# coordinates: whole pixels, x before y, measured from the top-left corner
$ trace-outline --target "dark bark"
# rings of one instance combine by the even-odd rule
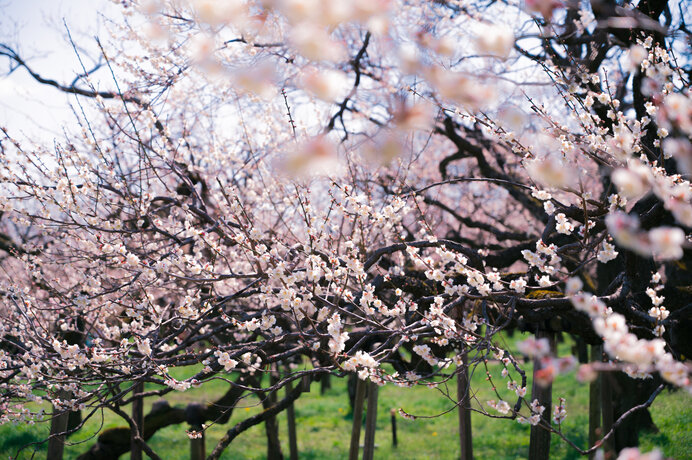
[[[470,389],[470,384],[468,368],[468,357],[466,353],[462,353],[462,359],[463,363],[462,368],[458,370],[457,379],[457,395],[459,402],[458,410],[459,426],[460,450],[460,460],[473,460],[472,435],[470,403],[469,393]]]
[[[272,417],[284,410],[291,404],[305,391],[309,391],[309,376],[303,376],[303,384],[295,388],[292,392],[279,402],[266,409],[261,413],[242,421],[229,430],[221,439],[210,455],[208,456],[207,460],[215,460],[219,459],[221,455],[228,445],[240,434],[253,426],[266,421],[267,418]]]
[[[287,416],[288,433],[289,439],[290,460],[298,460],[298,448],[297,444],[296,423],[295,408],[294,404],[290,404],[286,410]],[[289,396],[293,389],[292,383],[288,382],[286,386],[286,396]]]
[[[375,445],[376,425],[378,404],[378,398],[379,388],[377,384],[373,382],[368,382],[368,397],[366,419],[365,434],[364,439],[363,460],[373,460],[374,456]]]
[[[69,412],[65,412],[54,408],[53,417],[51,421],[50,438],[49,438],[47,454],[47,460],[62,460],[63,456],[65,439],[65,434],[68,426]],[[62,390],[58,394],[59,399],[68,399],[71,397],[70,393]]]
[[[615,421],[626,412],[637,405],[643,404],[656,389],[660,383],[660,379],[633,379],[623,373],[619,372],[612,375],[613,390],[613,416]],[[616,429],[614,435],[614,448],[618,452],[627,447],[636,447],[639,443],[639,436],[642,431],[658,432],[648,409],[637,411],[627,417]]]
[[[608,372],[604,373],[601,373],[599,377],[600,381],[601,393],[602,420],[603,426],[603,433],[606,434],[612,430],[614,422],[613,393],[613,376]],[[605,440],[602,446],[606,456],[613,456],[614,452],[614,449],[613,436]]]
[[[267,438],[267,460],[283,460],[283,454],[281,450],[281,446],[279,436],[279,426],[277,416],[271,416],[266,418],[264,423],[265,427],[265,431]],[[270,391],[262,400],[262,404],[265,411],[277,404],[277,395],[275,391]],[[278,378],[272,369],[270,376],[270,382],[272,386],[278,382]],[[293,405],[290,403],[289,407]]]
[[[364,403],[366,392],[366,383],[356,377],[356,390],[354,398],[353,411],[353,419],[349,455],[349,460],[358,460],[359,454],[360,434],[362,422],[363,410]]]
[[[549,460],[550,456],[551,431],[539,425],[531,426],[530,435],[529,460]],[[541,386],[536,379],[536,373],[540,368],[540,361],[534,360],[534,376],[532,386],[532,400],[537,400],[545,409],[541,417],[541,425],[551,426],[552,390],[552,382],[546,386]],[[555,351],[555,338],[554,334],[543,331],[539,331],[535,334],[537,339],[546,338],[550,341],[551,349]]]
[[[589,384],[589,429],[588,433],[589,441],[589,447],[594,446],[601,438],[603,434],[601,419],[601,378],[599,376]],[[600,362],[602,355],[602,346],[591,346],[591,361],[596,362]],[[589,459],[592,460],[595,458],[595,451],[589,455]]]
[[[143,433],[143,426],[144,418],[143,411],[144,399],[137,396],[144,391],[144,383],[136,383],[133,388],[132,419],[134,423],[135,429],[131,430],[130,455],[131,460],[142,460],[143,456],[143,449],[141,445],[137,440]]]
[[[78,460],[116,460],[130,450],[130,443],[131,431],[129,427],[119,427],[105,430],[100,434],[95,444],[86,452],[78,457]],[[186,408],[178,407],[171,407],[166,400],[155,402],[150,412],[144,417],[143,426],[143,440],[148,440],[159,430],[168,426],[184,423],[188,420]],[[232,413],[233,407],[245,390],[233,384],[224,396],[218,400],[204,406],[201,417],[205,421],[214,421],[220,424],[227,423]],[[242,377],[239,382],[245,382]]]

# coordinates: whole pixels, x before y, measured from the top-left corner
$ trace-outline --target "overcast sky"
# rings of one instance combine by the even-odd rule
[[[0,43],[9,45],[17,49],[33,70],[45,77],[57,80],[63,83],[70,83],[80,68],[75,54],[67,38],[65,22],[77,44],[85,50],[86,55],[94,52],[95,42],[93,37],[102,32],[103,14],[113,14],[114,6],[106,0],[0,0]],[[24,69],[18,69],[8,75],[8,59],[3,57],[0,61],[0,124],[14,132],[20,130],[29,136],[48,140],[61,136],[61,126],[74,124],[74,118],[69,108],[68,102],[74,102],[74,96],[62,94],[57,90],[35,82]]]

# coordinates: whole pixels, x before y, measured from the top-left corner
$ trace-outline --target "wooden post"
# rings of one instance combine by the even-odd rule
[[[61,410],[54,405],[51,422],[50,435],[47,451],[47,460],[62,460],[64,450],[65,436],[64,434],[67,430],[68,425],[69,411],[65,410]],[[71,393],[61,389],[57,394],[57,398],[63,401],[71,398]]]
[[[296,427],[295,408],[292,402],[287,409],[287,420],[289,443],[290,456],[290,460],[298,460],[298,453],[297,440]],[[286,392],[287,396],[292,392],[293,388],[292,381],[288,381],[286,385]]]
[[[396,409],[391,409],[390,412],[391,423],[392,435],[392,444],[393,448],[396,448],[398,444],[397,435],[396,414]]]
[[[551,435],[550,431],[540,426],[531,426],[530,435],[529,456],[529,460],[549,460]],[[540,369],[540,361],[536,359],[534,362],[534,366],[532,388],[532,401],[537,400],[545,409],[541,417],[541,423],[551,425],[552,395],[552,382],[544,387],[538,384],[536,377],[537,373]],[[550,342],[550,348],[554,351],[556,347],[555,337],[554,333],[539,330],[536,334],[536,339],[547,338]]]
[[[143,456],[143,449],[141,444],[136,439],[138,436],[143,439],[143,422],[144,418],[143,413],[143,407],[144,403],[143,398],[136,398],[139,394],[143,393],[144,387],[143,383],[139,382],[133,386],[133,397],[132,408],[132,419],[135,425],[131,431],[130,442],[131,460],[142,460]]]
[[[457,395],[459,403],[458,409],[460,446],[461,452],[460,460],[473,460],[472,436],[471,417],[471,412],[467,406],[470,402],[469,391],[470,386],[468,368],[468,357],[466,351],[462,355],[462,365],[463,369],[459,370],[457,376]]]
[[[603,434],[601,428],[601,379],[599,375],[594,381],[590,382],[589,389],[589,447],[593,447]],[[591,345],[591,362],[600,362],[602,358],[602,345]],[[589,460],[594,460],[596,452],[594,450],[589,456]]]
[[[368,397],[365,432],[364,441],[363,460],[373,460],[374,455],[377,412],[377,408],[378,392],[379,388],[377,384],[371,381],[368,385]]]
[[[360,433],[362,422],[363,408],[366,390],[366,384],[363,380],[357,379],[356,393],[354,401],[353,418],[353,422],[350,447],[349,456],[349,460],[358,460],[359,454]]]

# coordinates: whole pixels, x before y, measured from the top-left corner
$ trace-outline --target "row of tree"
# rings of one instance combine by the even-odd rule
[[[104,408],[121,416],[128,427],[102,434],[84,458],[115,458],[133,447],[133,458],[157,457],[146,442],[158,428],[175,423],[226,423],[238,399],[248,392],[260,395],[266,410],[231,427],[206,458],[215,459],[245,429],[270,419],[293,404],[315,379],[352,375],[376,385],[436,386],[460,375],[461,389],[450,405],[533,425],[531,458],[547,458],[551,431],[583,453],[597,451],[600,441],[579,447],[559,430],[563,406],[549,388],[553,377],[572,368],[576,359],[555,357],[555,335],[569,332],[580,343],[581,375],[590,381],[603,374],[592,389],[615,407],[602,407],[604,434],[616,451],[637,444],[638,429],[652,424],[645,411],[665,384],[689,389],[690,325],[692,194],[692,117],[689,13],[684,1],[664,0],[567,2],[533,0],[524,2],[352,0],[333,3],[314,0],[184,1],[122,1],[122,15],[107,21],[93,66],[72,40],[83,71],[69,84],[34,68],[15,45],[0,45],[9,72],[28,72],[34,80],[69,95],[76,122],[49,146],[0,127],[1,237],[0,242],[0,422],[23,422],[40,416],[29,402],[49,403],[53,414],[52,448]],[[228,392],[215,401],[181,410],[161,403],[144,417],[142,401],[220,380],[228,381]],[[498,395],[493,401],[471,401],[467,374],[495,359],[505,370],[487,382]],[[507,349],[499,334],[514,329],[533,334],[515,350]],[[527,375],[522,354],[534,360],[534,375]],[[195,369],[193,377],[178,380],[179,369]],[[66,414],[78,412],[82,417],[71,425]]]

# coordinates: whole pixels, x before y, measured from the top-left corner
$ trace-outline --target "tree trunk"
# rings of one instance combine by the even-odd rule
[[[297,439],[296,428],[295,407],[292,402],[287,409],[287,416],[288,434],[289,440],[290,460],[298,460],[298,454]],[[292,392],[293,388],[292,381],[289,381],[286,385],[286,394],[287,396]]]
[[[529,460],[549,460],[551,435],[550,431],[540,426],[532,426],[530,433]],[[541,417],[541,422],[549,426],[551,424],[552,394],[552,383],[544,387],[538,384],[536,374],[541,365],[539,360],[534,360],[534,373],[532,385],[532,400],[537,400],[545,409]],[[539,331],[535,334],[537,339],[546,337],[550,342],[551,350],[555,350],[555,335],[551,332]]]
[[[195,433],[196,436],[190,439],[190,456],[191,460],[202,460],[206,457],[205,452],[205,443],[203,427],[204,421],[204,405],[197,403],[189,403],[185,410],[185,419],[190,426],[190,430]]]
[[[350,374],[346,377],[347,383],[347,391],[349,400],[349,404],[352,412],[354,411],[355,407],[355,402],[358,382],[360,381],[356,374]]]
[[[605,436],[612,428],[614,421],[613,417],[614,413],[612,395],[612,376],[610,372],[604,372],[599,375],[601,390],[603,433]],[[612,436],[604,442],[603,449],[607,457],[609,453],[614,458],[613,438]]]
[[[613,421],[617,419],[630,409],[645,402],[661,382],[658,376],[651,379],[634,379],[622,372],[618,372],[611,375],[615,385],[612,390],[613,410]],[[615,430],[613,444],[615,451],[619,453],[623,449],[629,447],[635,447],[639,445],[639,434],[643,431],[659,432],[648,409],[643,409],[630,414]]]
[[[331,389],[331,375],[329,374],[325,374],[321,376],[320,381],[320,391],[323,396],[325,394],[327,390]]]
[[[47,460],[62,460],[63,456],[65,437],[65,433],[68,427],[69,411],[60,412],[58,408],[54,406],[53,415],[51,422],[50,436],[48,444]],[[58,399],[65,400],[70,398],[71,394],[63,389],[58,392]]]
[[[462,365],[463,369],[459,370],[457,377],[457,395],[459,403],[458,409],[459,425],[459,432],[461,460],[473,460],[471,413],[468,406],[470,402],[469,395],[469,391],[470,385],[468,367],[468,357],[466,351],[462,355]]]
[[[96,442],[85,452],[76,459],[78,460],[117,460],[122,455],[128,452],[130,448],[131,428],[128,426],[105,429],[100,433]],[[166,400],[160,400],[153,403],[150,411],[146,416],[144,422],[144,440],[148,440],[159,430],[169,426],[186,422],[190,423],[189,410],[194,403],[189,404],[187,408],[171,407]],[[231,416],[236,403],[245,391],[243,386],[255,381],[254,377],[247,375],[242,375],[235,381],[241,385],[231,385],[226,393],[218,400],[205,404],[200,424],[208,420],[212,420],[219,424],[226,424]]]
[[[377,412],[377,408],[378,392],[379,388],[377,384],[371,381],[368,385],[368,399],[364,443],[363,460],[373,460],[374,455],[375,443]]]
[[[603,432],[601,428],[601,379],[599,375],[595,380],[590,383],[589,390],[589,447],[593,447],[603,436]],[[602,358],[602,345],[593,345],[591,348],[591,362],[600,362]],[[593,460],[597,452],[593,451],[589,456],[589,460]]]
[[[267,437],[267,460],[283,460],[283,456],[279,438],[279,428],[277,416],[273,416],[266,419],[265,424],[265,429]],[[265,410],[269,408],[277,403],[277,396],[276,391],[271,391],[263,400],[263,406]],[[278,376],[274,368],[270,373],[270,385],[273,385],[278,382]]]
[[[133,399],[132,406],[132,419],[135,425],[131,431],[130,446],[131,453],[130,460],[142,460],[143,456],[143,449],[141,443],[137,441],[137,437],[144,439],[143,432],[143,422],[144,418],[143,413],[143,409],[144,401],[142,397],[137,399]],[[144,388],[143,383],[135,383],[133,390],[133,397],[135,397],[143,392]]]
[[[359,454],[360,433],[362,422],[363,408],[366,390],[366,384],[363,380],[357,379],[353,408],[353,421],[349,456],[349,460],[358,460]]]
[[[206,458],[205,447],[205,441],[204,432],[201,426],[194,427],[190,427],[197,432],[199,437],[196,437],[190,440],[190,460],[203,460]]]

